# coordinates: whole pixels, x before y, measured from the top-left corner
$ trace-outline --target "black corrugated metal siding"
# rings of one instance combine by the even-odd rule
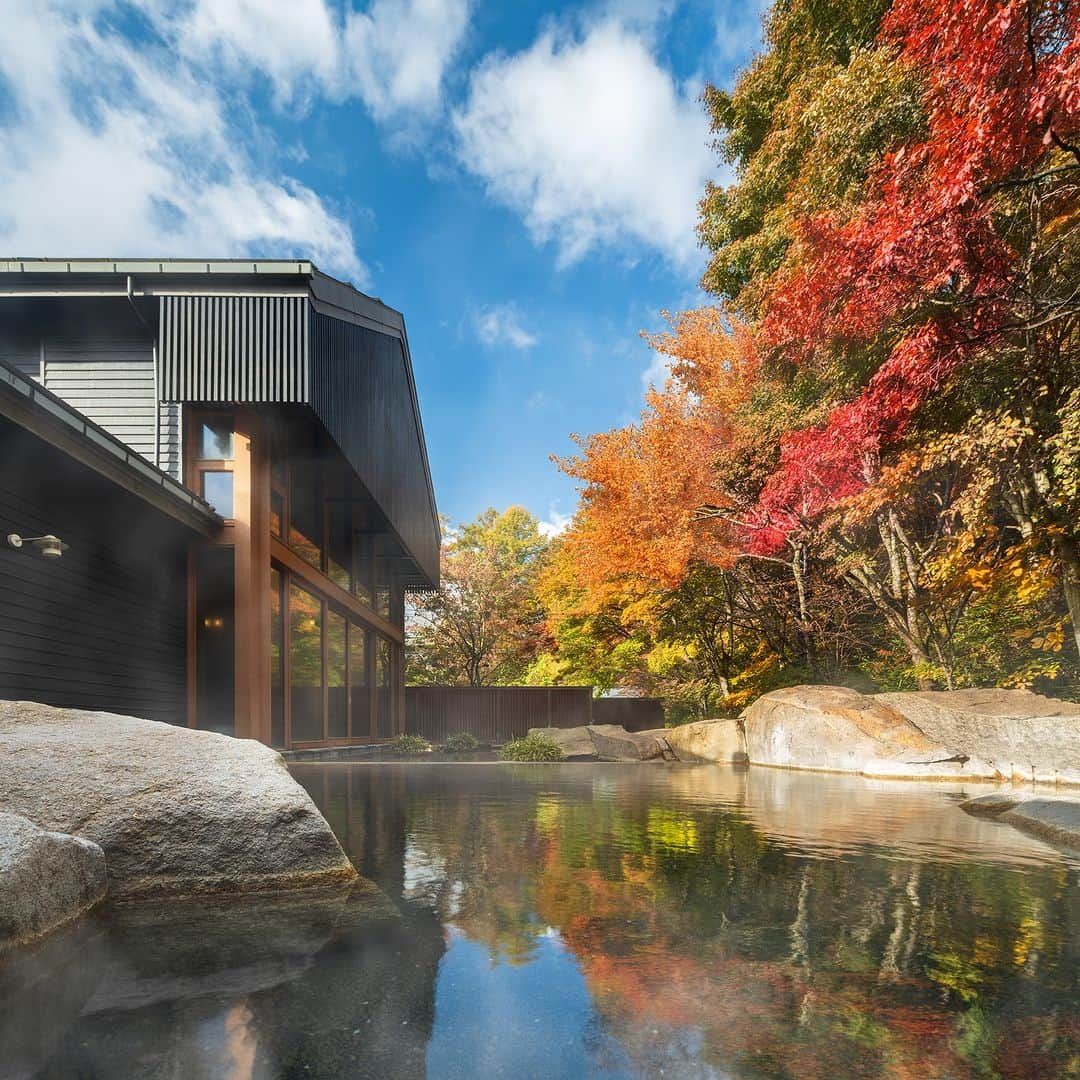
[[[311,323],[312,407],[398,533],[406,547],[431,581],[437,581],[439,560],[437,524],[433,520],[420,436],[401,342],[397,338],[314,312]]]
[[[309,303],[304,296],[164,296],[160,298],[159,353],[161,396],[165,401],[238,403],[310,403],[308,348]]]
[[[292,403],[309,405],[351,465],[430,584],[438,581],[439,533],[432,506],[421,431],[404,350],[398,337],[313,311],[306,296],[206,296],[172,295],[160,297],[159,359],[161,396],[164,401],[235,404]]]

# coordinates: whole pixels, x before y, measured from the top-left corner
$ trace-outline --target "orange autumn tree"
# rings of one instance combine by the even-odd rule
[[[647,338],[651,346],[670,359],[671,377],[661,390],[650,389],[638,424],[583,438],[574,436],[583,453],[558,462],[563,471],[583,483],[580,513],[564,543],[574,559],[581,585],[599,599],[610,589],[646,592],[679,584],[693,558],[720,564],[734,555],[722,531],[700,527],[698,509],[717,500],[715,463],[729,445],[740,440],[738,413],[751,394],[756,363],[752,340],[739,323],[728,326],[720,309],[706,308],[668,317],[671,331]]]
[[[603,611],[603,627],[636,639],[637,683],[664,670],[704,702],[714,681],[727,708],[775,680],[855,678],[888,688],[1001,684],[1080,692],[1080,296],[1080,12],[1058,0],[784,0],[765,16],[765,48],[727,93],[710,87],[704,94],[719,149],[734,173],[734,183],[707,187],[699,232],[712,257],[703,284],[722,298],[724,307],[680,314],[650,344],[672,360],[672,381],[648,399],[639,424],[579,441],[583,452],[562,466],[583,485],[580,512],[556,559],[559,586],[548,616],[560,648],[575,617]]]
[[[739,707],[762,689],[808,675],[807,667],[820,657],[807,644],[813,633],[804,577],[811,569],[800,562],[800,575],[792,575],[789,560],[739,550],[741,519],[773,463],[771,447],[793,404],[762,380],[753,340],[746,327],[719,308],[704,308],[669,317],[669,330],[646,339],[668,361],[671,375],[662,390],[649,392],[639,423],[578,441],[583,453],[558,464],[582,484],[579,510],[539,586],[560,661],[546,656],[533,675],[540,678],[585,678],[604,689],[621,681],[664,696],[688,714]],[[774,398],[767,413],[758,408],[762,396]],[[851,615],[843,604],[829,603],[833,611]]]

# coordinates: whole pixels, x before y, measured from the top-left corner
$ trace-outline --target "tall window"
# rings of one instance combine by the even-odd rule
[[[326,641],[327,667],[327,737],[331,739],[343,739],[348,737],[348,705],[346,620],[344,616],[334,611],[329,611],[327,618]]]
[[[381,636],[377,638],[375,672],[377,719],[377,733],[379,737],[388,737],[392,730],[392,652],[391,643]]]
[[[369,632],[355,623],[350,623],[348,630],[349,646],[350,717],[351,725],[351,736],[355,738],[368,737],[371,733],[371,717],[370,686],[367,668]]]
[[[195,487],[199,494],[225,518],[234,517],[234,483],[235,439],[232,416],[224,414],[213,414],[195,418],[195,468],[197,473]]]
[[[323,521],[321,488],[318,464],[310,462],[294,462],[290,470],[289,513],[289,544],[304,560],[317,569],[322,570],[323,540]]]
[[[352,575],[351,557],[352,533],[352,505],[349,499],[349,479],[345,470],[334,468],[328,475],[326,498],[327,557],[326,562],[326,573],[337,585],[346,591],[350,591]]]
[[[331,601],[305,588],[294,574],[274,566],[271,571],[270,673],[271,677],[271,738],[275,746],[386,736],[393,727],[393,687],[395,646],[333,606]]]
[[[372,586],[372,559],[370,554],[371,542],[371,537],[362,532],[354,530],[353,539],[354,566],[352,588],[353,595],[362,603],[371,608],[373,603]]]
[[[324,737],[322,623],[322,603],[316,596],[292,582],[289,587],[290,681],[290,702],[291,734],[293,742],[322,741]]]

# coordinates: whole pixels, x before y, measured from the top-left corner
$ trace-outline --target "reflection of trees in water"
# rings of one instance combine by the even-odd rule
[[[646,793],[613,797],[530,782],[517,784],[502,770],[411,770],[369,773],[370,796],[361,796],[369,834],[386,816],[384,799],[402,798],[400,850],[406,835],[441,872],[425,884],[426,903],[507,962],[525,962],[548,925],[556,927],[578,958],[602,1015],[639,1061],[649,1059],[659,1025],[702,1032],[701,1054],[717,1067],[750,1075],[1048,1075],[1080,1066],[1080,1026],[1074,1004],[1080,992],[1077,893],[1071,872],[1048,867],[1025,873],[1004,866],[902,861],[861,853],[833,859],[809,859],[786,853],[755,830],[737,809],[659,804]],[[390,843],[365,834],[364,843],[388,852]]]

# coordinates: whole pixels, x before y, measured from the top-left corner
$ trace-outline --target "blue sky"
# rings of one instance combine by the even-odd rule
[[[555,528],[574,509],[575,488],[548,460],[573,450],[568,434],[605,430],[637,416],[646,384],[664,375],[638,334],[659,327],[659,312],[702,302],[696,286],[704,261],[694,237],[695,205],[707,178],[721,178],[698,97],[707,80],[726,85],[759,45],[760,4],[612,1],[559,7],[527,0],[497,4],[452,0],[0,0],[0,251],[7,256],[301,255],[405,312],[440,509],[458,522],[488,507],[522,503]]]

